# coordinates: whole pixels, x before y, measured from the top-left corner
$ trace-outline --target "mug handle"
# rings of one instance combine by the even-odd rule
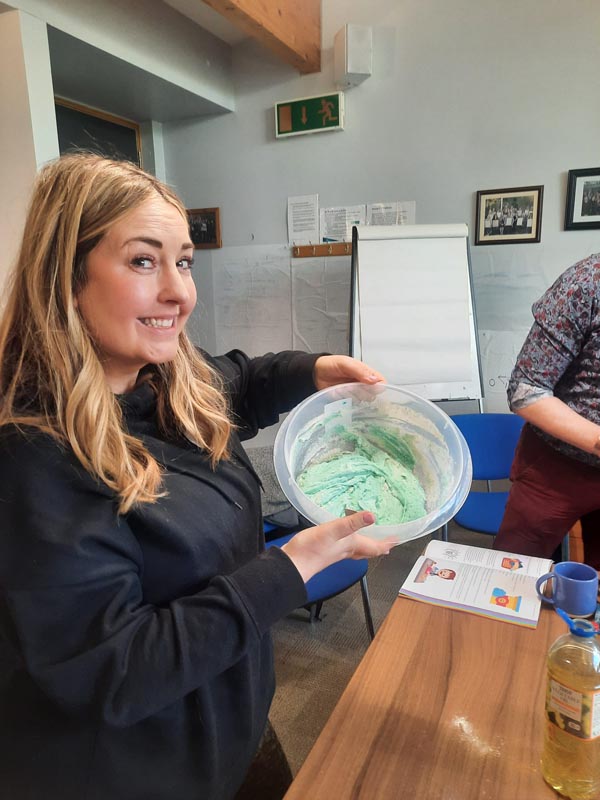
[[[556,573],[550,572],[543,575],[537,579],[535,587],[539,598],[543,601],[555,606],[555,601],[553,596],[548,596],[544,595],[541,589],[542,584],[556,577]]]

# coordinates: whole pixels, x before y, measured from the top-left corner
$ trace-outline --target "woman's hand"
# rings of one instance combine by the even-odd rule
[[[360,529],[375,522],[375,516],[370,512],[358,512],[340,519],[301,531],[281,548],[297,568],[305,583],[317,573],[334,563],[347,558],[357,559],[377,556],[389,553],[390,549],[396,542],[389,540],[378,541],[359,534]]]
[[[372,385],[385,380],[384,376],[364,363],[349,356],[336,355],[318,357],[313,369],[313,378],[316,388],[319,390],[340,384],[352,382],[358,382]]]

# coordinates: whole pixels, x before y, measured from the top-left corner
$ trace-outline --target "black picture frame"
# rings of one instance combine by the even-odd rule
[[[220,211],[218,208],[187,209],[191,238],[194,245],[195,249],[213,249],[222,247],[220,223]]]
[[[475,245],[485,245],[539,243],[541,239],[541,232],[543,193],[543,185],[477,191],[476,210]]]
[[[600,167],[583,169],[569,170],[568,175],[565,214],[565,230],[587,230],[600,228]]]

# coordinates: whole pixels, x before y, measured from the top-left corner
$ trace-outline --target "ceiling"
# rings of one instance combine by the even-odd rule
[[[247,38],[247,34],[204,3],[197,0],[162,0],[166,3],[216,37],[233,46]]]
[[[48,26],[48,36],[54,93],[58,96],[100,109],[109,109],[111,113],[136,121],[154,120],[161,122],[222,113],[228,110],[196,94],[159,77],[53,27]]]

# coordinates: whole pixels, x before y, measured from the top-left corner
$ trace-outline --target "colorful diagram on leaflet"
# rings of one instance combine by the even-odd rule
[[[520,596],[512,596],[507,594],[504,589],[498,588],[497,587],[492,590],[492,595],[489,603],[518,612],[520,608],[522,597]]]

